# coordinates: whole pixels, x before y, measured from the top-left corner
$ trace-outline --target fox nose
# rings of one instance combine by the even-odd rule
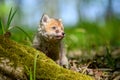
[[[63,31],[62,33],[63,37],[65,34]]]

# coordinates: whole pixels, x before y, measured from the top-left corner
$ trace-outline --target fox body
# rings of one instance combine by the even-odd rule
[[[68,62],[65,51],[64,46],[62,40],[64,37],[64,29],[61,19],[58,19],[50,18],[48,15],[44,14],[41,19],[40,22],[37,33],[35,36],[34,40],[33,41],[33,47],[43,52],[49,57],[53,59],[55,61],[62,66],[68,67]]]

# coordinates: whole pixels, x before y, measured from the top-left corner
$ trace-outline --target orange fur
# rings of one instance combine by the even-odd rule
[[[62,23],[59,21],[54,19],[50,19],[50,21],[46,24],[46,28],[45,28],[47,32],[51,32],[51,27],[53,27],[53,26],[61,28],[61,30],[64,30],[63,27]]]

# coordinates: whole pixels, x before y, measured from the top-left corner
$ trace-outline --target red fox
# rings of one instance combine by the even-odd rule
[[[54,60],[57,64],[61,64],[60,65],[65,67],[68,68],[68,59],[67,59],[64,47],[62,40],[64,38],[65,32],[64,34],[64,29],[61,19],[57,19],[51,18],[47,15],[45,14],[43,14],[42,18],[41,18],[37,33],[35,36],[34,40],[33,41],[33,47],[43,52],[49,57]]]

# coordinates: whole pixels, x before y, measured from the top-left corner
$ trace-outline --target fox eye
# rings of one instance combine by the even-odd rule
[[[54,26],[51,28],[55,30],[57,28]]]

